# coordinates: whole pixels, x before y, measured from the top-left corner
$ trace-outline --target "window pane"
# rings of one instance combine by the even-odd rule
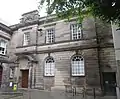
[[[50,57],[46,59],[45,64],[45,76],[54,76],[55,64],[53,58]]]
[[[6,42],[2,40],[0,42],[0,47],[6,48]]]
[[[54,41],[54,29],[49,29],[48,31],[47,29],[46,36],[46,43],[53,43]]]
[[[0,54],[1,54],[5,55],[6,49],[6,47],[7,43],[5,41],[1,40],[0,43]]]
[[[31,33],[28,32],[24,33],[24,41],[23,45],[28,45],[30,42],[30,34]]]
[[[75,56],[74,58],[73,56],[72,63],[72,75],[75,76],[84,76],[85,74],[84,70],[85,72],[84,67],[84,62],[83,58],[79,56]]]
[[[72,38],[73,40],[78,39],[82,38],[81,37],[81,31],[80,24],[72,24],[71,27]]]

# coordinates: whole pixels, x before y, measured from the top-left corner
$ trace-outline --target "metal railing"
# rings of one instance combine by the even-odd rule
[[[4,99],[12,99],[16,97],[20,97],[19,96],[23,97],[23,99],[24,99],[24,97],[23,92],[18,91],[18,89],[14,90],[14,84],[15,84],[17,83],[13,83],[11,87],[10,82],[2,82],[0,88],[0,97],[2,97]],[[19,87],[17,86],[16,86],[17,88]]]
[[[73,96],[81,95],[82,99],[86,99],[88,96],[92,96],[93,99],[96,99],[97,96],[101,97],[100,96],[102,95],[97,95],[96,90],[96,88],[91,88],[87,89],[84,87],[81,88],[81,91],[78,92],[77,90],[77,86],[69,85],[65,85],[65,92],[69,94],[70,92],[72,95]],[[92,90],[90,93],[90,94],[86,91],[88,90]]]

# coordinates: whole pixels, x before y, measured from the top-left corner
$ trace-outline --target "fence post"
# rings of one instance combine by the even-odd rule
[[[93,88],[93,93],[94,99],[96,98],[95,88]]]
[[[74,88],[72,88],[72,91],[74,97]]]
[[[77,94],[76,90],[76,86],[75,89],[75,96]]]

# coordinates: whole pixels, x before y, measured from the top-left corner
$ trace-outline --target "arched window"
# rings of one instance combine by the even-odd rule
[[[44,73],[45,76],[54,76],[55,72],[55,63],[53,58],[52,57],[48,57],[45,62],[45,66]]]
[[[73,57],[71,62],[72,68],[72,76],[84,76],[85,74],[85,67],[84,69],[85,65],[84,67],[84,61],[83,57],[76,55],[78,56],[75,56]]]

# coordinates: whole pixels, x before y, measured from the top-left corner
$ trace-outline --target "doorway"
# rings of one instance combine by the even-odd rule
[[[29,70],[21,70],[22,76],[22,88],[28,88],[28,80]]]
[[[105,95],[116,95],[116,73],[114,72],[104,72],[103,75],[103,83]]]
[[[3,69],[1,65],[0,68],[0,87],[2,83],[2,75]]]

